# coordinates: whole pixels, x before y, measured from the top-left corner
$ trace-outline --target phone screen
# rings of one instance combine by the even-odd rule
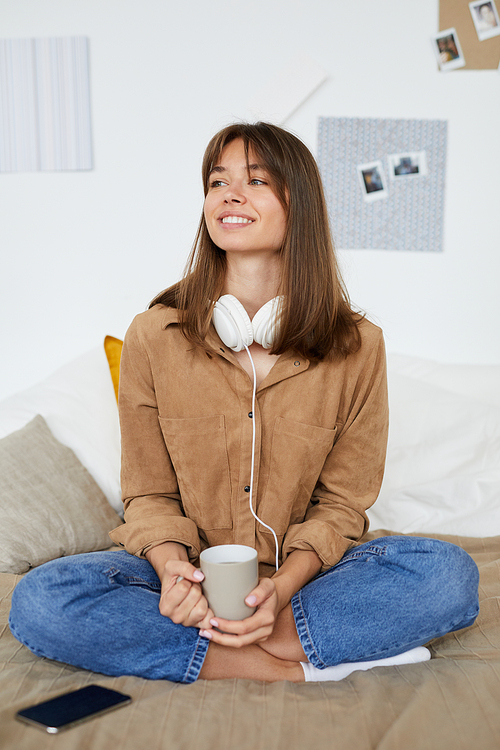
[[[48,732],[53,734],[97,715],[131,702],[131,697],[117,691],[93,684],[84,688],[64,694],[52,699],[32,706],[18,712],[15,717],[27,723],[44,729]]]

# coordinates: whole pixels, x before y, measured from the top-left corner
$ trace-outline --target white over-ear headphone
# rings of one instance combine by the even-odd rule
[[[256,398],[257,382],[256,372],[253,360],[248,347],[254,342],[261,344],[266,349],[271,348],[277,329],[277,316],[282,297],[276,297],[265,304],[251,320],[242,304],[232,295],[224,295],[214,304],[213,317],[214,326],[223,343],[237,353],[245,348],[250,359],[253,373],[252,415],[256,414],[255,402]],[[265,527],[272,532],[275,544],[276,555],[275,559],[276,571],[279,566],[279,546],[276,532],[258,517],[253,508],[253,494],[255,459],[256,433],[256,419],[253,415],[252,422],[252,449],[251,472],[249,492],[249,507],[254,518]]]
[[[277,329],[277,314],[282,297],[275,297],[260,308],[251,321],[245,309],[238,299],[231,294],[221,296],[214,306],[213,313],[213,320],[214,326],[221,340],[233,351],[238,352],[255,342],[267,349],[271,348]]]

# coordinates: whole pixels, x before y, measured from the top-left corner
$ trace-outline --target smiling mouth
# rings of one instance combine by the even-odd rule
[[[222,218],[221,222],[224,224],[249,224],[253,223],[253,220],[244,217],[238,216],[227,216]]]

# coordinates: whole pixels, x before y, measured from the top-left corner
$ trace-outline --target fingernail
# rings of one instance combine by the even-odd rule
[[[217,621],[218,620],[212,619],[210,620],[210,624],[214,627],[218,628],[219,626],[219,625]]]
[[[204,630],[200,630],[199,632],[200,636],[201,636],[210,640],[212,637],[210,631]]]
[[[204,579],[204,575],[201,570],[197,570],[193,573],[193,577],[197,580],[201,581]]]
[[[257,600],[255,596],[253,595],[249,596],[248,596],[245,601],[249,606],[253,606],[255,605]]]

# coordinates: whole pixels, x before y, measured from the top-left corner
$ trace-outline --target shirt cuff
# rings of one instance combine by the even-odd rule
[[[154,547],[167,542],[176,542],[184,545],[187,549],[188,555],[191,562],[195,561],[199,558],[201,547],[198,531],[195,523],[190,519],[182,517],[173,517],[168,521],[161,524],[149,525],[139,521],[127,522],[108,533],[114,543],[124,547],[127,552],[139,557],[145,557],[145,553]]]
[[[322,572],[331,568],[339,561],[348,550],[357,544],[356,540],[349,539],[342,536],[335,531],[330,523],[311,519],[300,524],[295,524],[290,526],[283,540],[282,553],[283,562],[294,549],[305,550],[312,550],[318,555],[322,563]]]

